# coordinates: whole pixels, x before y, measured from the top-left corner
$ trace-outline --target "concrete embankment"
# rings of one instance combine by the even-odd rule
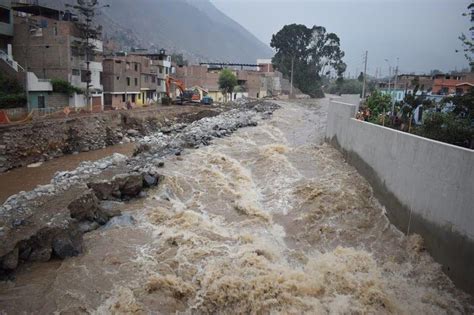
[[[121,214],[119,210],[124,206],[124,202],[134,198],[147,196],[143,189],[159,184],[161,180],[160,169],[163,165],[162,157],[172,154],[179,156],[184,148],[196,148],[210,143],[212,139],[229,135],[239,128],[256,125],[259,120],[267,117],[278,107],[271,103],[251,103],[220,113],[216,111],[209,112],[197,111],[186,112],[163,127],[156,127],[160,130],[146,136],[134,135],[139,145],[133,157],[116,154],[95,162],[83,162],[76,170],[57,173],[48,185],[39,186],[32,191],[20,193],[9,198],[0,208],[0,275],[9,276],[23,262],[47,261],[53,258],[64,258],[77,255],[82,251],[82,234],[94,230],[107,223],[112,218]],[[140,129],[140,121],[135,128]]]
[[[86,152],[101,149],[114,144],[130,142],[137,138],[151,133],[176,123],[187,123],[204,117],[217,115],[220,110],[199,106],[172,106],[168,107],[157,107],[128,111],[106,112],[98,114],[67,118],[49,119],[37,121],[28,124],[4,126],[0,127],[0,172],[38,162],[44,161],[67,154],[78,152]]]
[[[357,168],[359,172],[367,178],[374,188],[376,196],[387,208],[388,216],[392,223],[405,233],[417,233],[423,237],[431,254],[443,267],[444,272],[450,276],[457,285],[472,294],[474,289],[474,151],[461,148],[354,119],[356,106],[346,103],[331,101],[329,106],[326,139],[342,151],[345,155],[348,162]]]

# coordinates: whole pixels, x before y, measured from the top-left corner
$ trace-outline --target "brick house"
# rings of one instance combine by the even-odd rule
[[[40,80],[53,79],[65,80],[75,87],[85,90],[87,85],[87,66],[85,57],[77,48],[77,43],[81,41],[78,30],[74,22],[74,14],[37,5],[23,4],[17,3],[13,8],[15,12],[14,21],[13,56],[22,67],[35,74]],[[103,106],[103,89],[101,81],[102,65],[100,58],[92,56],[90,63],[90,76],[91,80],[90,87],[91,98],[89,101],[95,111],[102,110]],[[84,93],[75,93],[66,100],[62,106],[81,107],[87,107],[87,101]],[[92,40],[96,54],[101,56],[103,49],[101,40]],[[42,100],[38,102],[40,107],[45,105]]]

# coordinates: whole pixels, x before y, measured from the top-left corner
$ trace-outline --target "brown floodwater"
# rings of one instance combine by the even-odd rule
[[[135,224],[95,231],[85,235],[84,254],[70,259],[22,266],[13,281],[0,283],[0,309],[8,314],[25,313],[51,314],[399,314],[470,314],[474,311],[472,298],[456,288],[424,249],[421,237],[414,235],[407,237],[390,224],[383,208],[374,197],[370,185],[347,163],[339,152],[323,142],[327,102],[283,103],[272,118],[254,127],[241,129],[229,137],[217,140],[208,147],[186,151],[179,157],[168,157],[162,170],[165,180],[160,186],[148,192],[148,197],[126,204],[126,213],[135,217]]]
[[[55,173],[59,171],[69,171],[78,167],[81,162],[86,161],[95,161],[111,155],[114,153],[120,153],[129,156],[134,152],[135,145],[132,143],[110,146],[102,149],[70,155],[65,155],[61,157],[44,162],[36,167],[25,167],[14,169],[8,172],[0,174],[0,204],[4,202],[9,197],[22,191],[28,191],[33,190],[36,186],[41,185],[49,184]]]

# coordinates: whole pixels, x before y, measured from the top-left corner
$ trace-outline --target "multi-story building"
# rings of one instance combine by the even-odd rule
[[[151,60],[150,74],[155,74],[156,69],[156,90],[158,99],[166,95],[166,88],[165,81],[168,75],[174,75],[174,70],[171,63],[171,56],[166,54],[166,50],[162,49],[156,53],[151,53],[147,51],[142,50],[138,50],[131,52],[132,55],[136,55],[140,56],[145,57]]]
[[[149,105],[158,101],[159,99],[166,90],[164,81],[165,75],[170,73],[170,67],[165,67],[160,63],[158,59],[150,59],[156,55],[132,53],[127,55],[107,57],[103,60],[103,65],[104,103],[106,109],[119,108],[125,107],[128,102],[134,106]]]
[[[460,74],[440,74],[433,76],[434,80],[432,94],[441,95],[460,94],[464,94],[474,87],[474,80],[471,74]]]
[[[89,75],[85,55],[80,48],[80,43],[84,41],[80,36],[79,30],[74,22],[77,18],[70,13],[32,4],[17,4],[13,6],[15,12],[13,49],[13,57],[22,67],[34,73],[40,80],[51,79],[65,80],[75,87],[85,91],[89,80],[90,99],[87,100],[85,93],[75,93],[69,97],[68,103],[63,106],[86,107],[90,104],[94,110],[101,110],[103,106],[103,88],[101,82],[102,64],[100,57],[90,56],[89,61]],[[100,56],[103,50],[102,43],[99,39],[88,41],[93,45],[96,55]]]
[[[0,0],[0,48],[3,52],[8,54],[9,50],[9,45],[10,47],[12,42],[13,36],[13,16],[11,6],[11,0]],[[11,54],[11,47],[10,49],[10,56]]]
[[[220,72],[223,68],[219,67],[209,67],[201,65],[193,65],[189,66],[184,66],[176,68],[176,77],[185,83],[185,86],[189,88],[200,87],[207,91],[210,97],[219,102],[225,99],[224,95],[220,91],[218,82]],[[236,99],[240,97],[262,98],[268,95],[268,73],[251,70],[232,70],[238,79],[238,87],[231,97],[232,99]]]

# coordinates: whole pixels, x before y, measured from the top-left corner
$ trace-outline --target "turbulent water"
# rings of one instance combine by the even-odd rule
[[[254,127],[241,129],[228,138],[219,139],[208,147],[185,151],[182,156],[169,158],[163,171],[167,179],[146,198],[128,205],[127,213],[136,219],[136,224],[95,231],[86,235],[84,255],[66,260],[22,267],[15,282],[1,283],[0,288],[0,306],[6,313],[93,313],[97,314],[120,313],[146,314],[151,313],[287,314],[316,313],[346,314],[351,313],[384,313],[409,314],[470,313],[474,311],[471,298],[455,288],[424,249],[422,239],[417,236],[406,237],[389,223],[382,207],[373,196],[369,185],[343,158],[337,151],[323,142],[325,124],[326,104],[283,104],[272,118]]]

